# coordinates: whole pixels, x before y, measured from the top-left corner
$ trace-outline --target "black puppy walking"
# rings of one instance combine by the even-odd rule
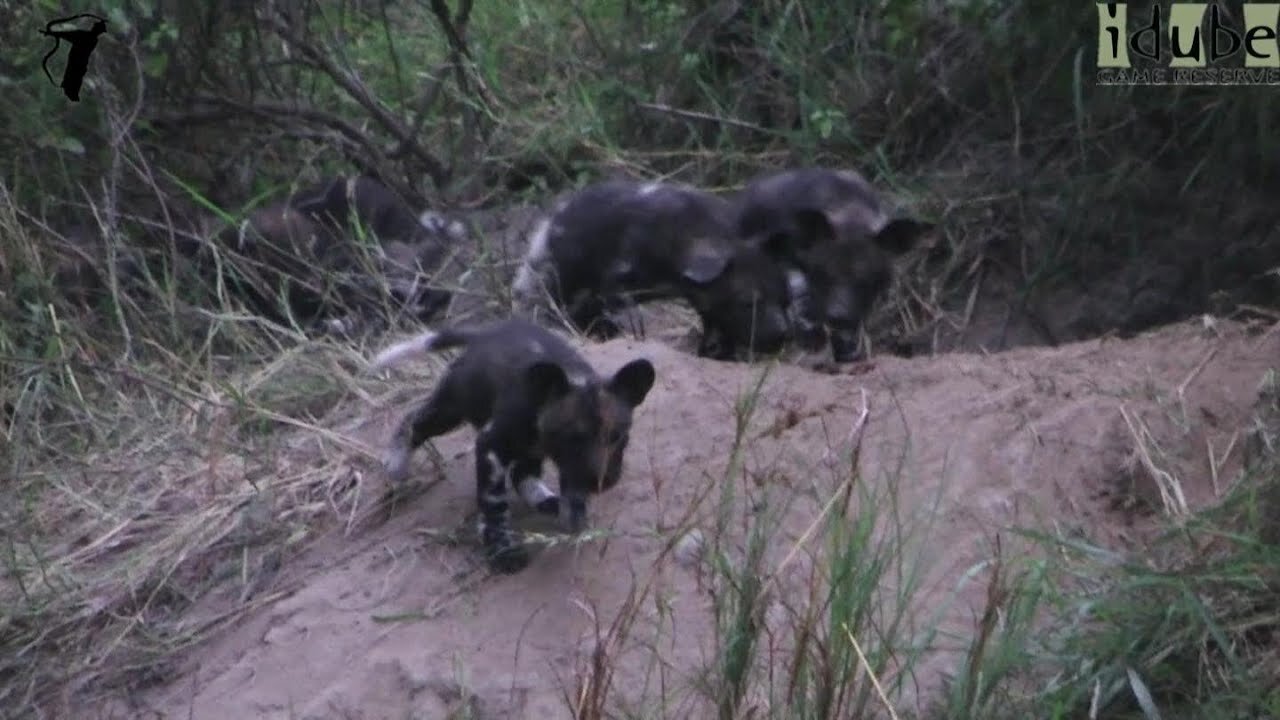
[[[390,367],[412,356],[450,348],[466,348],[450,365],[429,398],[402,420],[383,458],[390,481],[398,484],[408,478],[411,453],[429,439],[449,432],[466,423],[478,430],[474,452],[481,539],[493,569],[513,574],[528,565],[528,553],[517,543],[509,527],[509,489],[513,485],[528,505],[542,513],[564,517],[571,532],[580,532],[586,525],[587,497],[612,488],[620,479],[634,410],[644,401],[655,381],[655,370],[649,359],[634,359],[605,380],[561,336],[524,319],[510,319],[469,327],[456,327],[427,332],[389,347],[374,358],[374,368]],[[541,480],[544,460],[549,458],[558,469],[560,496],[549,490]]]

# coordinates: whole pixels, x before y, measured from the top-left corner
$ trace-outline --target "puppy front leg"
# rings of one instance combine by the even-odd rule
[[[832,328],[830,332],[830,347],[833,361],[838,364],[851,363],[856,362],[862,359],[862,353],[860,345],[860,336],[861,324],[852,327]]]
[[[730,343],[727,334],[704,320],[702,324],[703,328],[696,352],[699,357],[720,360],[732,360],[735,349],[732,343]]]
[[[512,481],[517,491],[526,504],[541,514],[553,516],[558,516],[560,509],[560,503],[559,496],[553,491],[548,488],[541,478],[543,464],[541,460],[530,458],[524,458],[512,465]]]
[[[503,452],[490,433],[482,433],[476,444],[477,503],[480,515],[479,529],[482,545],[491,568],[496,572],[510,574],[518,572],[527,566],[529,561],[528,553],[517,541],[509,525],[509,478],[516,463]]]

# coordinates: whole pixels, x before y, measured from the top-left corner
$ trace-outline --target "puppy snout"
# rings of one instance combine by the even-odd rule
[[[758,315],[753,345],[764,351],[773,351],[778,349],[784,344],[789,333],[790,324],[786,313],[782,308],[770,307],[765,312]]]
[[[831,348],[834,362],[843,363],[853,362],[859,359],[858,337],[856,332],[845,330],[831,332]]]

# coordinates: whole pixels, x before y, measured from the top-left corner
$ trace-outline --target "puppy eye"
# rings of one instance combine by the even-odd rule
[[[619,429],[613,429],[607,433],[607,442],[611,445],[616,445],[620,443],[624,436],[624,432]]]

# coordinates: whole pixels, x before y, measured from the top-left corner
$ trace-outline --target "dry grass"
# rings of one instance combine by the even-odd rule
[[[277,572],[323,531],[352,532],[384,503],[371,492],[375,452],[343,432],[355,405],[383,405],[398,393],[363,372],[364,349],[336,341],[299,341],[296,335],[237,323],[229,310],[211,314],[210,347],[233,345],[261,363],[235,362],[210,350],[193,358],[166,351],[151,325],[130,326],[135,356],[103,360],[104,343],[66,321],[54,303],[47,310],[52,336],[41,359],[7,360],[14,416],[6,426],[12,484],[6,487],[2,635],[9,659],[0,666],[0,701],[11,707],[52,710],[64,702],[89,702],[97,693],[163,682],[182,652],[292,589]],[[763,492],[752,479],[771,468],[747,467],[743,443],[770,431],[755,418],[758,384],[738,399],[735,448],[720,470],[700,476],[699,495],[672,525],[666,546],[612,617],[584,605],[597,630],[582,666],[565,683],[565,701],[574,718],[614,717],[619,710],[617,658],[659,644],[665,609],[656,582],[671,561],[698,563],[711,591],[718,637],[699,684],[673,677],[660,652],[654,652],[642,701],[658,717],[685,715],[698,709],[724,717],[907,717],[901,706],[915,664],[931,647],[931,631],[906,622],[916,587],[915,551],[928,522],[902,516],[893,495],[902,478],[866,484],[857,458],[868,415],[892,410],[864,406],[843,439],[814,461],[812,497]],[[1217,520],[1190,513],[1149,421],[1125,410],[1137,464],[1201,558],[1172,548],[1157,567],[1129,563],[1100,569],[1087,558],[1109,556],[1099,548],[1077,558],[1078,542],[1048,537],[1046,547],[1072,559],[1059,565],[1006,555],[998,539],[988,571],[987,603],[946,700],[948,717],[992,717],[997,708],[1107,707],[1131,695],[1165,706],[1171,683],[1161,667],[1193,667],[1213,687],[1258,687],[1258,674],[1241,668],[1273,666],[1273,646],[1261,638],[1276,622],[1261,596],[1274,574],[1274,546],[1256,542],[1253,529],[1228,543]],[[802,506],[813,520],[793,539],[775,535],[779,517]],[[1179,609],[1182,627],[1147,615],[1153,585],[1163,607]],[[1082,624],[1069,616],[1101,595],[1108,612]],[[1224,504],[1254,523],[1262,494]],[[607,542],[608,537],[567,538],[546,532],[529,540],[547,544]],[[1112,645],[1136,627],[1147,647]],[[1048,619],[1058,622],[1051,642],[1035,637]],[[1181,405],[1174,396],[1165,406],[1176,428]],[[440,597],[426,612],[439,612],[452,599]]]
[[[899,717],[896,708],[924,649],[908,632],[909,604],[918,589],[922,567],[916,554],[926,541],[929,520],[893,513],[895,480],[876,490],[862,479],[860,458],[863,433],[872,410],[865,401],[845,437],[812,463],[813,488],[803,493],[768,490],[755,480],[771,470],[747,460],[747,439],[759,433],[754,408],[767,371],[738,398],[736,441],[722,468],[688,471],[698,475],[695,495],[663,529],[664,545],[651,565],[631,582],[628,594],[611,616],[602,617],[599,608],[582,606],[596,630],[590,646],[581,651],[575,677],[566,679],[565,700],[572,718],[593,719],[641,714],[653,717],[711,716],[788,718]],[[676,626],[664,597],[661,580],[673,563],[695,568],[710,596],[716,635],[706,666],[694,677],[679,677],[664,654]],[[644,656],[642,687],[628,686],[619,697],[616,674],[619,658],[628,653]],[[782,518],[795,511],[809,519],[795,536],[782,534]]]
[[[221,309],[194,313],[181,303],[159,308],[107,289],[96,307],[71,307],[51,285],[44,236],[30,231],[12,213],[1,227],[9,281],[33,283],[33,293],[5,297],[5,317],[28,319],[0,333],[6,409],[3,501],[4,573],[0,580],[0,643],[0,705],[25,712],[91,701],[97,693],[161,682],[169,675],[169,659],[290,589],[275,582],[277,571],[307,543],[329,528],[350,531],[383,504],[374,493],[377,449],[364,446],[341,429],[356,405],[378,401],[384,382],[368,375],[360,346],[336,339],[307,340],[296,331],[251,319],[229,299]],[[113,316],[120,332],[94,332]],[[203,317],[194,343],[190,317]],[[149,295],[163,297],[163,287],[153,282]],[[38,304],[17,305],[34,297],[48,298]],[[179,316],[155,322],[167,309]]]
[[[223,380],[216,385],[180,391],[156,379],[107,405],[97,390],[107,380],[65,364],[60,369],[88,389],[79,430],[98,416],[115,426],[99,428],[79,458],[54,444],[58,429],[21,417],[4,520],[7,529],[4,593],[6,645],[16,649],[3,668],[5,704],[14,707],[40,706],[65,681],[74,688],[97,689],[162,680],[166,658],[269,598],[258,596],[274,571],[318,528],[356,512],[360,481],[357,468],[336,459],[359,448],[315,422],[313,413],[325,414],[304,383],[288,398],[305,398],[312,407],[296,408],[278,398],[254,399],[261,378]],[[205,618],[188,614],[213,592],[238,594],[243,601],[232,614]],[[278,364],[305,380],[308,363],[318,359],[314,350]],[[279,433],[271,426],[281,423],[307,432],[304,442],[285,443],[297,433]],[[334,392],[352,391],[339,385],[341,375],[330,375]]]

